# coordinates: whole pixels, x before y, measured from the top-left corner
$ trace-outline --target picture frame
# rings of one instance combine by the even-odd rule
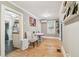
[[[31,26],[35,27],[36,25],[36,19],[30,16],[29,18],[29,22],[30,26]]]

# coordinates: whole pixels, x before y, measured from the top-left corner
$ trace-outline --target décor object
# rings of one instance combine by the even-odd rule
[[[64,21],[66,17],[66,16],[65,14],[64,17]]]
[[[68,1],[65,1],[64,6],[66,6],[67,2]]]
[[[67,13],[67,16],[69,16],[71,9],[69,6]]]
[[[27,33],[25,31],[24,36],[24,38],[27,39]]]
[[[78,3],[77,5],[75,2],[74,7],[72,14],[77,14],[78,8]]]
[[[36,26],[36,19],[30,16],[29,19],[30,26]]]
[[[13,28],[13,32],[19,32],[19,21],[17,19],[14,23]]]

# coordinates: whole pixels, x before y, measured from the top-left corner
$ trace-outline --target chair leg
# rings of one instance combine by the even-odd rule
[[[33,49],[35,47],[34,42],[30,42],[30,45]]]
[[[37,39],[35,42],[31,42],[30,44],[34,49],[35,46],[39,46],[39,41]]]
[[[39,44],[38,39],[36,42],[37,47]]]
[[[33,42],[33,47],[35,47],[35,42]]]

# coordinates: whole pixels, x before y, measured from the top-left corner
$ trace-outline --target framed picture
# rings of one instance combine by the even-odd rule
[[[30,26],[36,26],[36,19],[30,16],[29,18],[29,22]]]

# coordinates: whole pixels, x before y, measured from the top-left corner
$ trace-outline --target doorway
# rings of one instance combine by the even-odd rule
[[[14,49],[13,40],[14,42],[13,35],[13,31],[16,19],[17,20],[19,20],[19,17],[21,17],[17,14],[6,9],[5,12],[5,16],[4,14],[5,18],[5,55],[9,54],[10,52],[14,50]],[[17,31],[19,29],[18,27]],[[17,40],[18,40],[18,39],[17,38]],[[18,18],[18,19],[17,19],[17,18]]]
[[[51,37],[55,36],[56,32],[54,31],[56,30],[55,27],[55,20],[41,20],[41,32],[44,33],[45,36],[53,36]]]
[[[19,36],[22,40],[23,38],[23,14],[13,9],[2,4],[1,7],[1,56],[4,56],[11,52],[13,49],[13,40],[12,35],[14,23],[15,23],[16,19],[18,19],[19,23],[19,26],[22,26],[20,27],[19,28]],[[17,18],[18,16],[20,18]],[[19,40],[20,40],[20,39],[19,38]]]
[[[41,25],[41,32],[45,34],[46,36],[47,34],[47,22],[42,22]]]

